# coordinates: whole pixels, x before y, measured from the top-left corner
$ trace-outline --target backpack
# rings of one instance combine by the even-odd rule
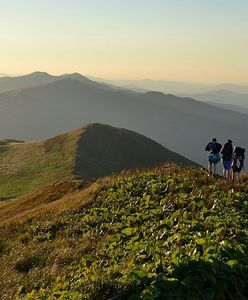
[[[234,150],[234,157],[239,159],[240,160],[244,160],[245,157],[244,152],[245,154],[245,149],[240,147],[236,147]]]
[[[210,142],[205,148],[206,152],[207,151],[211,154],[215,154],[215,155],[219,153],[221,149],[222,145],[221,147],[221,144],[220,144],[216,142],[217,143]]]

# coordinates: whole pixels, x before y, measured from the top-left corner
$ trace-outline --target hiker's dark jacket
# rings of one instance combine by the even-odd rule
[[[228,143],[225,143],[221,150],[222,158],[225,162],[226,161],[232,160],[233,152],[233,148],[232,144],[227,142]]]
[[[205,148],[205,150],[209,152],[209,154],[215,154],[215,155],[219,153],[222,147],[222,145],[216,142],[210,142],[210,144],[209,142]]]

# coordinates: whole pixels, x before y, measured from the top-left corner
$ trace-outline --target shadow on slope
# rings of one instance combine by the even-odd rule
[[[88,180],[108,175],[128,169],[149,167],[161,164],[167,162],[172,162],[186,165],[197,166],[197,164],[176,153],[169,150],[150,139],[140,134],[121,128],[116,128],[111,126],[99,124],[92,124],[88,125],[78,141],[78,148],[77,150],[75,174],[84,179]]]
[[[120,129],[105,125],[97,124],[89,124],[78,129],[55,137],[44,141],[34,142],[18,142],[10,140],[0,142],[0,200],[6,200],[20,196],[44,187],[55,182],[76,178],[75,177],[87,180],[91,180],[127,169],[152,166],[169,161],[187,165],[196,165],[195,163],[175,153],[168,150],[159,144],[137,133],[124,129]]]

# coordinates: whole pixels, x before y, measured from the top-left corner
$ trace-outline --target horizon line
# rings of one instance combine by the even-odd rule
[[[118,77],[112,78],[107,77],[103,77],[96,75],[87,74],[85,75],[78,71],[61,73],[44,71],[35,70],[27,73],[12,74],[3,72],[4,73],[0,73],[0,78],[8,77],[12,78],[16,78],[31,75],[37,73],[45,74],[60,77],[58,76],[69,75],[78,74],[80,75],[96,81],[100,80],[119,81],[150,81],[173,82],[191,84],[206,85],[204,86],[217,85],[215,86],[222,85],[235,85],[244,86],[248,85],[248,82],[235,82],[229,81],[217,82],[213,82],[195,81],[189,80],[189,81],[181,79],[171,79],[146,77],[126,78],[128,77],[122,78]]]

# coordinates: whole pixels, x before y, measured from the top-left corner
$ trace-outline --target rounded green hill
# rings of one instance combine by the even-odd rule
[[[169,161],[187,165],[196,165],[195,163],[167,149],[159,144],[144,136],[131,131],[100,124],[89,124],[81,128],[55,137],[44,141],[32,142],[23,142],[11,141],[0,144],[0,199],[4,200],[9,198],[13,198],[41,188],[50,183],[68,179],[79,178],[87,180],[91,180],[127,169],[131,169],[139,167],[149,167]]]

